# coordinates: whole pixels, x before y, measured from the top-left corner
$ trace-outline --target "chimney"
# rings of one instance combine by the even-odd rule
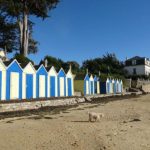
[[[71,72],[72,68],[71,63],[69,66],[69,69]]]
[[[99,75],[100,77],[101,73],[99,70]]]
[[[88,74],[88,69],[86,69],[86,73]]]
[[[48,67],[48,62],[46,58],[44,61],[45,67]]]

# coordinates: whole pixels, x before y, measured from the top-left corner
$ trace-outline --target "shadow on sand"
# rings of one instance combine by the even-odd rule
[[[72,122],[83,123],[90,122],[88,121],[70,121]]]

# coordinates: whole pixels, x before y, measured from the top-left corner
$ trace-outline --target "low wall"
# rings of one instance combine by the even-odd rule
[[[50,107],[57,106],[61,106],[74,105],[78,103],[85,102],[85,98],[67,98],[63,99],[49,100],[40,101],[36,101],[24,102],[20,102],[22,101],[15,103],[0,103],[0,113],[7,112],[19,111],[30,110],[38,109],[42,107],[52,106]]]
[[[150,93],[150,84],[144,84],[146,85],[142,85],[142,88],[143,92]]]
[[[1,102],[0,105],[0,113],[11,112],[23,111],[28,110],[35,110],[39,109],[43,107],[49,107],[64,106],[68,106],[75,105],[79,103],[82,103],[86,101],[92,101],[92,100],[97,98],[112,97],[119,96],[130,95],[133,93],[121,93],[123,94],[118,94],[100,95],[102,94],[98,95],[94,95],[82,97],[78,97],[64,98],[49,100],[42,100],[20,101],[13,102],[9,101],[8,102],[4,101],[6,102]],[[150,86],[149,84],[149,88],[150,90]],[[139,94],[141,94],[140,92]]]

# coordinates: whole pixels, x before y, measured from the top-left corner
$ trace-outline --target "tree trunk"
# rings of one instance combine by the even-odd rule
[[[29,35],[28,26],[28,16],[26,13],[24,16],[24,21],[23,19],[24,23],[24,34],[23,32],[24,37],[23,40],[24,38],[23,48],[24,56],[26,57],[28,53],[28,36],[29,38],[28,33]]]
[[[28,21],[28,15],[26,5],[26,1],[23,1],[24,8],[23,12],[22,21],[23,28],[22,26],[22,38],[20,39],[23,39],[19,42],[21,42],[21,49],[20,53],[24,55],[26,57],[27,57],[28,51],[28,44],[29,36]]]
[[[22,47],[23,35],[23,24],[22,20],[19,19],[18,21],[20,33],[20,54],[23,54],[23,50],[22,52],[23,49]]]

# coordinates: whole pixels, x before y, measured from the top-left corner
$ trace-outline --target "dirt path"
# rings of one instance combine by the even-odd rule
[[[73,108],[63,110],[56,114],[52,114],[52,112],[42,113],[42,112],[38,115],[19,117],[9,118],[0,120],[0,149],[10,150],[105,150],[103,149],[110,150],[150,150],[150,95],[146,95],[138,98],[126,99],[127,100],[116,101],[110,102],[106,104],[94,103],[96,104],[85,103]],[[88,123],[88,111],[97,112],[101,112],[105,114],[105,118],[102,118],[100,122],[92,123]]]

